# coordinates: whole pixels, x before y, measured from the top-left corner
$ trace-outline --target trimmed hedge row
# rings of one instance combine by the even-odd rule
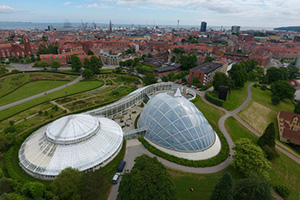
[[[218,155],[215,156],[211,158],[204,160],[190,160],[182,158],[179,158],[175,156],[166,153],[156,148],[147,142],[143,137],[137,139],[144,145],[144,147],[147,149],[152,153],[160,157],[172,162],[182,165],[193,167],[205,167],[214,166],[224,161],[228,156],[229,151],[229,147],[226,138],[221,134],[217,132],[221,142],[222,146],[221,150]]]
[[[212,103],[218,106],[222,107],[222,106],[224,102],[224,101],[214,97],[210,94],[210,91],[207,91],[205,94],[205,98]]]
[[[291,192],[291,190],[287,187],[283,185],[276,185],[274,188],[274,189],[282,198],[287,199],[289,196]]]
[[[5,166],[9,176],[10,177],[13,179],[20,181],[22,181],[21,177],[14,171],[12,164],[12,157],[15,150],[15,146],[12,146],[7,152],[5,156]]]

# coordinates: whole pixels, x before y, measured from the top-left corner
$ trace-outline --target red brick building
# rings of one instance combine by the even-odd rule
[[[71,59],[72,55],[77,54],[78,56],[85,55],[84,51],[78,51],[74,52],[70,52],[61,54],[41,54],[40,57],[41,61],[46,61],[50,66],[53,60],[55,60],[59,61],[61,65],[61,66],[65,66],[69,63],[67,62],[71,62]],[[82,59],[82,63],[84,59],[84,57],[80,58]]]
[[[300,121],[300,115],[293,113],[286,112],[284,111],[280,111],[277,117],[280,140],[287,143],[291,143],[295,144],[300,145],[300,124],[299,119]]]
[[[222,64],[218,63],[213,63],[207,62],[191,69],[190,69],[188,82],[192,83],[192,82],[194,78],[198,78],[201,84],[205,85],[214,80],[213,79],[213,78],[216,72],[220,72],[222,68]]]

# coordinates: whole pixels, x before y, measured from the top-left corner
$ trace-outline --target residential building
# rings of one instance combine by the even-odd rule
[[[190,68],[189,77],[188,83],[189,82],[191,83],[196,76],[197,79],[198,77],[201,84],[205,85],[212,81],[214,76],[216,72],[218,72],[222,71],[222,64],[218,63],[213,63],[207,62],[191,69]]]
[[[296,62],[296,67],[300,69],[300,53],[299,51]]]
[[[300,145],[300,124],[299,119],[300,121],[300,115],[298,114],[282,111],[280,111],[277,117],[280,140],[287,143],[291,143],[293,144]]]
[[[240,31],[240,26],[232,26],[231,28],[231,32],[234,33],[239,33]]]
[[[179,63],[176,63],[168,62],[161,65],[163,66],[154,70],[154,74],[158,76],[163,76],[168,74],[172,72],[177,73],[180,71],[181,71],[181,66],[183,66]]]
[[[110,65],[119,65],[119,63],[121,60],[120,55],[111,55],[107,53],[103,52],[104,53],[100,53],[100,57],[102,62],[105,64]]]

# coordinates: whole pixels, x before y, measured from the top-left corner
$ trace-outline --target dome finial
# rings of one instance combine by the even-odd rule
[[[182,97],[182,95],[179,88],[178,87],[174,96],[175,97]]]

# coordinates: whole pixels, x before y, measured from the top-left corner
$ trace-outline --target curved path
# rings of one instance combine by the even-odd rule
[[[45,95],[46,94],[51,93],[64,88],[68,86],[72,85],[78,82],[82,79],[82,76],[80,76],[74,80],[73,81],[69,83],[58,87],[41,93],[37,94],[21,100],[8,104],[5,105],[0,107],[0,111],[6,109],[20,104],[34,99]]]

